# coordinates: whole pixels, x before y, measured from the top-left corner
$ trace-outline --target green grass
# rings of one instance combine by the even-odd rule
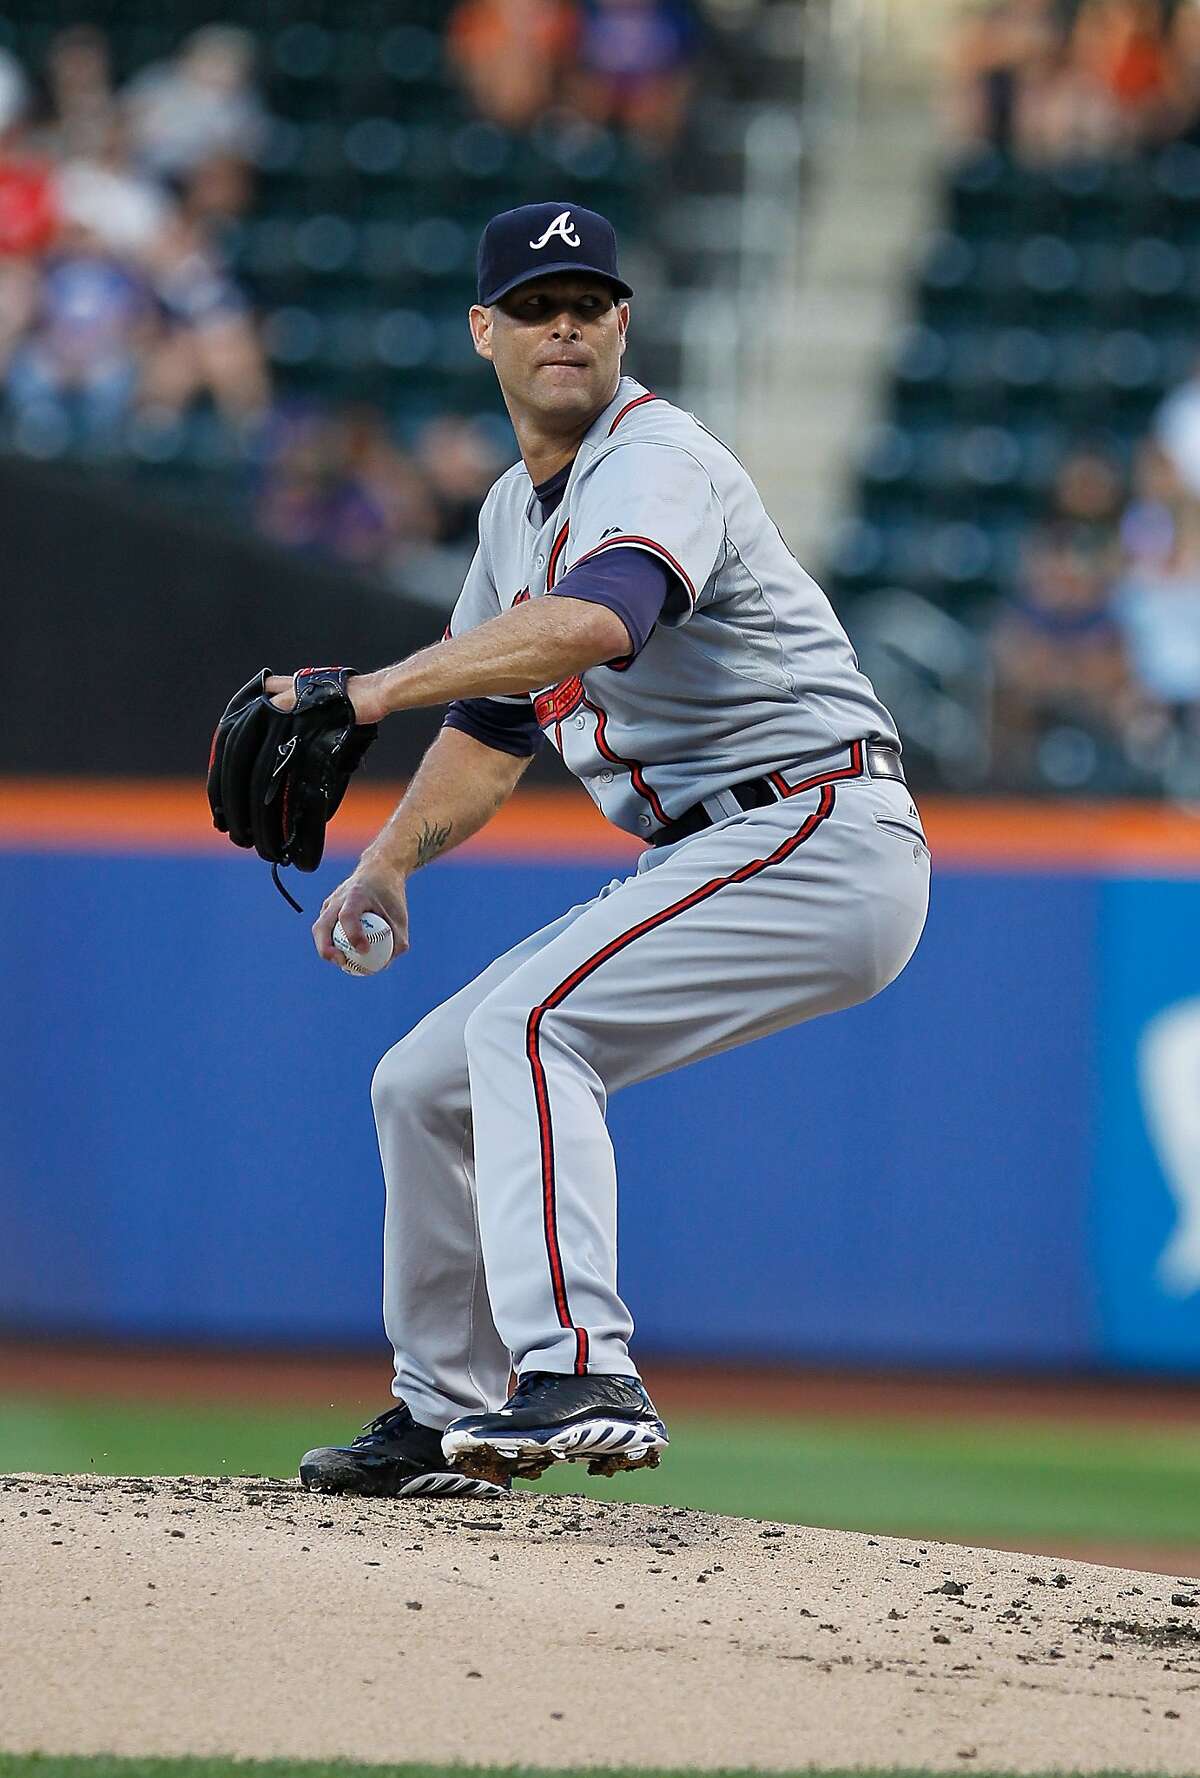
[[[364,1765],[344,1762],[260,1761],[189,1757],[171,1759],[0,1754],[0,1778],[359,1778],[488,1778],[697,1778],[693,1769],[668,1771],[656,1768],[578,1769],[421,1765]],[[872,1778],[872,1773],[858,1769],[852,1772],[805,1767],[805,1778]],[[724,1769],[705,1774],[705,1778],[762,1778],[761,1772]],[[886,1768],[886,1778],[933,1778],[933,1774],[908,1768]],[[1095,1773],[1091,1778],[1133,1778],[1129,1773]],[[973,1778],[1004,1778],[1001,1774],[980,1772]]]
[[[588,1478],[577,1466],[562,1466],[540,1486],[609,1498],[670,1503],[747,1516],[850,1529],[986,1540],[1063,1539],[1200,1545],[1200,1433],[1181,1428],[1058,1427],[1036,1422],[932,1423],[773,1419],[759,1422],[696,1417],[672,1423],[673,1444],[660,1470],[608,1480]],[[329,1409],[317,1413],[225,1411],[212,1407],[0,1398],[0,1472],[294,1475],[298,1455],[309,1445],[345,1440],[355,1429],[352,1417]]]

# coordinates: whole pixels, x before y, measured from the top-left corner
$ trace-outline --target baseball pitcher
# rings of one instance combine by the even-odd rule
[[[561,1460],[584,1460],[599,1473],[656,1464],[669,1438],[630,1357],[632,1318],[616,1287],[616,1167],[604,1115],[611,1092],[879,993],[906,967],[926,918],[931,861],[920,819],[904,780],[898,737],[823,593],[791,556],[740,461],[697,420],[621,373],[631,312],[610,223],[578,204],[531,204],[494,217],[480,240],[470,338],[498,376],[522,456],[491,488],[480,515],[478,547],[444,639],[399,664],[355,676],[332,668],[252,681],[224,718],[233,735],[209,778],[218,824],[268,857],[312,868],[314,851],[287,810],[333,808],[376,723],[413,707],[448,706],[443,726],[389,822],[323,904],[312,931],[319,956],[333,963],[335,922],[362,949],[364,913],[387,920],[398,952],[409,944],[405,886],[411,874],[475,834],[511,796],[539,745],[550,743],[608,820],[647,843],[633,870],[500,957],[394,1046],[380,1063],[371,1089],[386,1186],[384,1322],[395,1353],[394,1404],[348,1445],[308,1451],[299,1474],[310,1489],[363,1494],[494,1493]],[[260,726],[237,753],[238,723]],[[276,810],[268,844],[257,816]]]

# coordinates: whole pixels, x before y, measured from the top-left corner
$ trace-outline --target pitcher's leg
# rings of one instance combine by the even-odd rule
[[[372,1082],[372,1099],[386,1188],[384,1235],[384,1325],[395,1354],[394,1394],[408,1405],[418,1423],[439,1429],[456,1415],[501,1402],[507,1393],[511,1357],[493,1322],[482,1261],[476,1213],[472,1123],[463,1030],[471,1011],[511,972],[567,927],[581,910],[575,908],[492,963],[481,975],[432,1012],[382,1058]]]
[[[924,849],[879,827],[874,817],[889,804],[880,786],[859,785],[775,806],[691,839],[598,902],[481,1001],[465,1027],[475,1137],[480,1228],[494,1320],[520,1371],[635,1374],[628,1352],[631,1318],[616,1289],[616,1172],[604,1118],[608,1092],[808,1018],[864,1001],[898,974],[918,942],[928,900],[928,856]]]
[[[470,1017],[466,1033],[477,1156],[480,1229],[494,1309],[503,1322],[518,1369],[588,1373],[635,1374],[627,1348],[634,1324],[616,1289],[616,1170],[605,1118],[607,1095],[604,1083],[563,1021],[544,1018],[538,1003],[543,977],[535,983],[521,981],[509,995],[494,994]]]
[[[486,1294],[476,1227],[469,1098],[461,1022],[448,1007],[439,1008],[382,1059],[371,1086],[385,1185],[383,1322],[395,1354],[394,1395],[407,1403],[418,1422],[438,1428],[459,1412],[504,1398],[510,1369],[509,1353],[496,1332]]]

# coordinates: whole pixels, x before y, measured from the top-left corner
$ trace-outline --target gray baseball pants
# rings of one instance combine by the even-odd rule
[[[387,1191],[384,1243],[384,1321],[395,1352],[395,1391],[421,1423],[441,1429],[452,1417],[498,1406],[508,1394],[510,1370],[636,1374],[628,1349],[634,1323],[616,1288],[616,1169],[604,1117],[609,1093],[786,1027],[869,999],[897,977],[915,950],[928,911],[929,855],[910,792],[895,780],[858,778],[802,791],[761,809],[735,813],[673,846],[644,851],[634,871],[514,947],[418,1024],[378,1065],[372,1095]]]

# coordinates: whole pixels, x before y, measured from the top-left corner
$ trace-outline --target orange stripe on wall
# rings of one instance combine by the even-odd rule
[[[203,783],[181,781],[97,780],[0,780],[0,847],[6,850],[202,853],[234,851],[227,838],[214,830]],[[522,790],[462,851],[481,854],[627,858],[642,849],[638,841],[609,826],[583,792]],[[342,852],[360,849],[376,834],[396,805],[404,785],[354,785],[330,829],[329,848]]]
[[[932,796],[919,799],[937,867],[955,869],[1067,870],[1123,875],[1200,875],[1200,817],[1179,808],[1146,803],[974,801]],[[0,779],[0,849],[56,852],[220,853],[230,851],[228,840],[213,830],[202,783],[183,781]],[[462,851],[462,856],[618,861],[637,856],[641,843],[606,824],[582,791],[523,789]],[[361,848],[378,830],[395,805],[403,785],[354,785],[330,832],[330,849],[343,853]]]
[[[1051,870],[1115,876],[1156,875],[1200,876],[1200,818],[1179,807],[1137,802],[1099,801],[976,801],[923,796],[919,801],[936,868],[1004,870]]]

